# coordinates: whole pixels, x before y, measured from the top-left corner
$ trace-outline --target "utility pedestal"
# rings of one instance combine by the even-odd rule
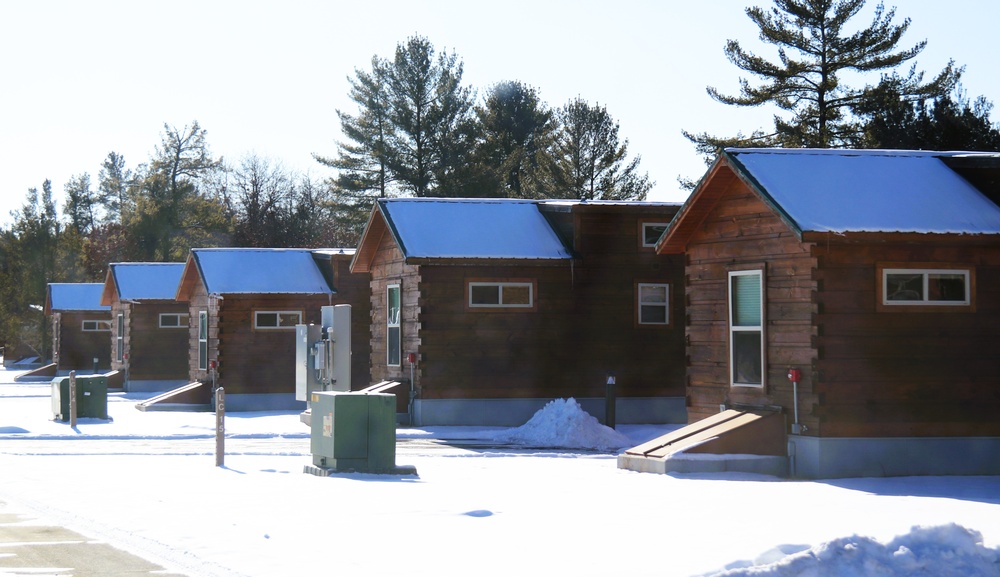
[[[307,465],[304,472],[321,476],[327,476],[332,473],[359,472],[410,475],[417,473],[413,466],[400,467],[395,464],[396,435],[395,431],[396,405],[395,395],[378,392],[332,392],[316,391],[311,394],[311,440],[312,466]]]

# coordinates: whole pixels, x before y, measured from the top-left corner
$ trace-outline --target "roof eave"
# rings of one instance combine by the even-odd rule
[[[387,227],[385,217],[380,208],[380,203],[376,202],[373,207],[367,223],[362,233],[361,239],[348,268],[351,273],[367,273],[371,271],[371,266]]]
[[[735,175],[748,186],[785,224],[795,235],[799,241],[803,240],[803,231],[799,223],[787,213],[783,206],[779,204],[757,180],[739,159],[737,154],[724,149],[723,153],[734,168]]]

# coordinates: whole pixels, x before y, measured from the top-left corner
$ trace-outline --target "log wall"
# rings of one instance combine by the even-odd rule
[[[815,259],[784,222],[739,181],[734,181],[692,237],[688,246],[686,272],[687,326],[687,398],[689,421],[693,422],[719,412],[721,404],[793,407],[792,385],[787,378],[789,368],[799,368],[803,374],[799,387],[800,421],[812,429],[817,423],[816,417],[803,408],[811,407],[815,401],[813,364],[816,356],[811,344],[816,334],[813,324],[816,284],[813,274]],[[765,295],[764,328],[766,349],[763,388],[730,386],[728,304],[728,272],[758,267],[764,271]]]

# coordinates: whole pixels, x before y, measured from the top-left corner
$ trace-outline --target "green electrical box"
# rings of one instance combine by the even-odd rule
[[[77,418],[95,418],[107,420],[108,416],[107,406],[108,398],[108,377],[104,375],[83,375],[75,377],[76,385]],[[70,420],[70,377],[58,377],[52,381],[52,408],[55,418],[65,422]]]
[[[400,468],[395,465],[396,443],[396,395],[382,393],[315,391],[311,393],[311,450],[314,466],[325,471],[383,473],[416,473],[412,468]]]

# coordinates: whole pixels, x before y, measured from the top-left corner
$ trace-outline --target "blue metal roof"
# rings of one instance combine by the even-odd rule
[[[320,270],[310,249],[222,248],[210,249],[192,249],[191,253],[209,294],[334,294]]]
[[[104,283],[50,283],[48,287],[50,308],[51,312],[70,311],[110,311],[110,306],[104,306],[100,304]]]
[[[916,151],[816,149],[728,149],[726,153],[757,190],[803,232],[903,232],[969,234],[1000,234],[1000,208],[940,159],[944,157],[984,155],[994,157],[998,154]]]
[[[109,265],[115,282],[120,300],[174,300],[184,267],[184,263],[113,263]]]
[[[536,202],[528,200],[481,199],[440,199],[408,198],[404,199],[379,199],[379,208],[405,257],[428,258],[557,259],[570,259],[572,255],[540,211]]]

